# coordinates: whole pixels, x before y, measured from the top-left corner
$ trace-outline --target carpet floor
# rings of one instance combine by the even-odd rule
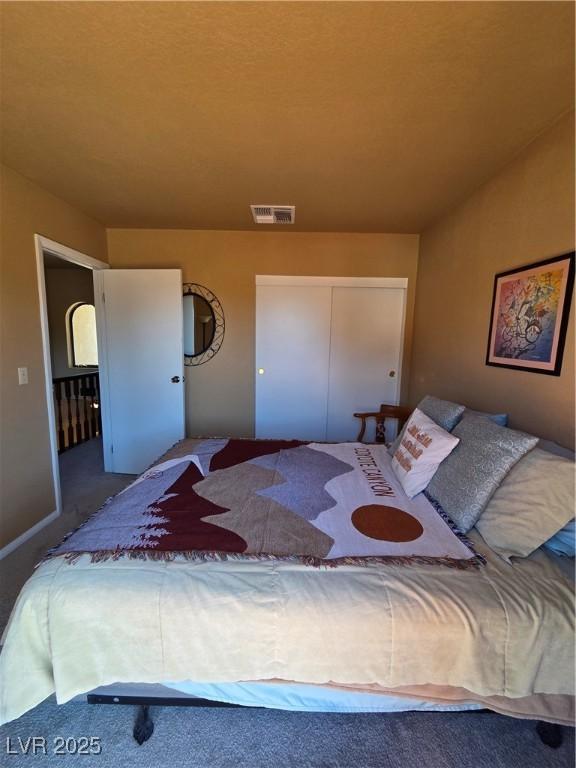
[[[406,713],[357,715],[296,713],[270,710],[152,707],[155,730],[150,740],[139,747],[131,736],[136,708],[129,706],[91,705],[75,701],[59,707],[51,698],[17,720],[0,728],[0,768],[78,766],[89,768],[181,768],[352,768],[575,768],[573,729],[564,728],[564,743],[557,751],[540,743],[533,722],[511,719],[491,713]],[[96,510],[108,497],[124,488],[133,476],[104,474],[100,441],[94,440],[73,449],[60,457],[64,514],[0,563],[0,626],[4,626],[17,594],[46,549],[54,544]],[[98,754],[73,754],[82,737],[95,737],[102,751]]]
[[[0,562],[0,632],[4,628],[17,596],[36,565],[49,548],[59,543],[68,532],[78,526],[102,505],[107,498],[117,493],[125,487],[134,479],[133,475],[106,473],[104,470],[101,439],[95,438],[63,453],[59,459],[62,497],[62,514]]]
[[[158,707],[152,708],[155,730],[150,740],[139,747],[131,736],[135,712],[132,706],[94,705],[74,702],[59,707],[49,700],[16,721],[0,729],[0,764],[4,768],[23,766],[46,768],[65,765],[92,768],[181,768],[324,768],[574,768],[574,732],[566,728],[563,746],[555,750],[540,743],[532,722],[515,720],[491,713],[406,713],[353,715],[279,712],[270,710]],[[101,753],[93,755],[55,754],[55,739],[58,735],[64,739],[95,736],[100,739]],[[31,735],[45,737],[47,754],[9,754],[7,747],[18,753]]]

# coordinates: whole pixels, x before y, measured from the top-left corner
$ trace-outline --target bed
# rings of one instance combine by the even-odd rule
[[[433,553],[417,550],[415,542],[377,542],[377,550],[332,548],[318,559],[316,549],[271,555],[262,543],[241,553],[213,548],[213,532],[204,550],[173,549],[177,531],[164,521],[164,549],[149,519],[144,527],[147,549],[134,544],[133,531],[124,549],[113,542],[126,539],[125,528],[111,531],[110,521],[122,517],[107,505],[41,563],[21,592],[4,635],[0,666],[0,721],[10,722],[54,693],[59,704],[87,694],[95,701],[176,697],[179,703],[210,700],[226,704],[340,711],[397,711],[401,709],[491,709],[500,713],[558,724],[574,723],[574,657],[573,584],[559,557],[540,551],[511,565],[494,555],[475,530],[466,542],[436,508],[433,527],[451,529],[453,541],[430,539]],[[177,446],[132,486],[126,501],[148,499],[148,513],[168,515],[166,504],[151,503],[143,489],[177,466],[196,474],[194,489],[238,487],[238,467],[246,464],[247,441],[187,441]],[[403,506],[387,468],[384,449],[370,448],[375,471],[358,466],[372,495],[386,482],[393,487],[395,508]],[[242,442],[240,460],[224,468],[214,458],[231,451],[231,442]],[[170,503],[179,526],[182,515],[172,486],[162,485],[159,498]],[[365,457],[366,446],[346,443],[350,455]],[[333,473],[323,486],[338,497],[337,479]],[[276,468],[274,504],[283,498]],[[311,446],[300,444],[276,448],[279,453]],[[243,490],[242,506],[251,509],[250,498]],[[236,525],[250,544],[252,532]],[[268,457],[255,463],[271,470]],[[176,482],[187,488],[180,473]],[[261,475],[257,492],[262,499]]]

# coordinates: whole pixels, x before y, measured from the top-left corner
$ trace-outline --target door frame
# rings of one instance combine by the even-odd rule
[[[44,254],[49,254],[83,267],[91,269],[95,278],[99,270],[109,269],[110,265],[67,246],[52,240],[40,234],[34,234],[36,258],[37,276],[45,381],[45,388],[48,416],[51,459],[56,506],[56,510],[44,520],[49,521],[62,513],[62,502],[55,413],[53,390],[46,287]],[[94,294],[97,329],[97,338],[99,357],[105,355],[105,349],[100,346],[105,343],[105,338],[100,335],[100,327],[102,320],[102,306],[97,295],[96,280]],[[105,382],[100,380],[101,400],[103,400],[102,391],[106,389]],[[104,415],[102,411],[102,432],[104,436]]]
[[[377,277],[309,276],[263,275],[256,274],[255,279],[255,285],[282,286],[317,286],[340,287],[367,287],[400,288],[407,289],[408,285],[408,278],[404,277]]]

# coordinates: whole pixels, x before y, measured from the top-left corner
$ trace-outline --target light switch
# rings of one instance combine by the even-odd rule
[[[19,367],[18,370],[18,381],[19,385],[23,385],[28,384],[28,368],[26,367]]]

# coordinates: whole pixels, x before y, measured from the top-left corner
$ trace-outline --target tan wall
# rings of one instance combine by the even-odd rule
[[[44,378],[34,242],[34,234],[38,233],[102,260],[107,260],[105,230],[101,225],[8,168],[0,167],[0,350],[1,372],[0,409],[1,426],[0,439],[0,547],[8,543],[53,511],[55,506],[50,457],[47,409]],[[18,386],[17,371],[18,366],[28,366],[29,385]]]
[[[410,361],[414,301],[418,256],[418,235],[264,232],[108,229],[108,249],[111,266],[121,268],[181,267],[183,271],[183,280],[203,284],[216,294],[223,306],[226,328],[223,346],[213,359],[202,366],[186,368],[187,434],[224,434],[234,436],[252,436],[254,428],[255,331],[255,274],[347,276],[400,276],[408,278],[408,290],[405,361]],[[403,371],[402,385],[406,394],[409,374],[407,362]]]
[[[569,446],[574,444],[574,317],[576,306],[572,308],[561,377],[485,366],[485,359],[494,277],[496,273],[574,250],[574,114],[566,117],[527,147],[513,162],[448,215],[424,232],[421,238],[410,399],[414,403],[427,393],[459,401],[478,409],[509,412],[511,425]]]
[[[69,366],[68,353],[68,337],[66,325],[66,314],[71,305],[79,302],[94,303],[93,275],[92,270],[75,268],[69,269],[49,269],[45,270],[47,303],[49,325],[52,374],[54,378],[70,376],[76,373],[83,373],[98,369],[92,368]]]

